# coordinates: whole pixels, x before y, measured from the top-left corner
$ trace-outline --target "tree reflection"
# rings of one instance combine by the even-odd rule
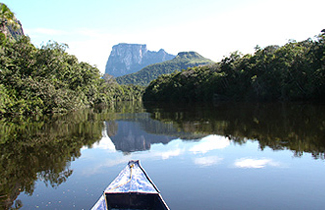
[[[177,129],[186,132],[191,132],[224,135],[238,144],[244,144],[247,139],[257,140],[262,150],[266,147],[270,147],[274,150],[279,150],[288,149],[293,151],[295,155],[299,157],[306,152],[311,154],[315,158],[325,158],[325,106],[320,104],[316,105],[300,103],[222,103],[214,105],[198,104],[177,105],[167,104],[145,104],[145,107],[153,119],[171,123]]]
[[[70,167],[70,162],[81,156],[80,149],[84,146],[91,147],[95,142],[101,140],[104,123],[102,122],[110,120],[112,122],[107,129],[111,135],[115,134],[118,128],[114,121],[116,119],[122,117],[124,113],[128,113],[143,112],[143,107],[142,103],[130,102],[129,103],[117,104],[107,108],[101,107],[91,110],[84,110],[63,116],[36,116],[32,118],[26,118],[4,119],[0,120],[0,149],[1,153],[0,160],[0,209],[19,208],[24,204],[21,201],[15,200],[22,191],[31,196],[34,192],[36,180],[43,181],[46,186],[57,187],[68,179],[74,171]]]
[[[245,144],[248,139],[258,141],[261,149],[269,147],[275,150],[291,149],[297,157],[309,152],[315,158],[325,158],[325,105],[267,103],[269,104],[231,103],[217,104],[213,106],[196,104],[180,105],[148,104],[134,103],[130,102],[116,105],[107,109],[101,108],[94,110],[85,110],[64,116],[40,117],[22,119],[0,120],[0,209],[19,208],[23,205],[19,200],[15,200],[21,192],[32,195],[34,191],[36,181],[41,180],[48,186],[55,188],[69,179],[73,171],[70,167],[71,162],[81,156],[80,149],[84,146],[91,147],[95,142],[100,140],[102,136],[102,130],[105,129],[116,148],[126,154],[136,151],[150,149],[152,143],[161,143],[165,144],[174,139],[193,140],[198,140],[207,135],[214,134],[225,136],[232,140],[237,144]]]
[[[40,119],[20,119],[4,120],[0,121],[0,148],[1,152],[0,161],[0,209],[9,209],[13,204],[13,202],[21,192],[32,195],[34,191],[36,180],[42,180],[47,186],[56,187],[66,181],[73,172],[70,168],[70,162],[81,156],[80,149],[85,145],[91,145],[100,139],[103,126],[102,120],[93,120],[101,117],[93,112],[89,110],[62,117],[55,117]],[[18,208],[23,204],[17,200],[14,208]]]

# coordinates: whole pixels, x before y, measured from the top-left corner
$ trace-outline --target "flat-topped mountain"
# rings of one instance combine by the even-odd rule
[[[120,43],[120,44],[113,46],[105,68],[105,73],[116,77],[121,76],[128,74],[134,73],[151,64],[158,63],[169,60],[173,59],[175,56],[167,53],[162,49],[157,52],[148,50],[146,44],[132,44]]]
[[[186,68],[197,66],[206,65],[214,63],[214,62],[210,60],[195,52],[191,51],[192,52],[180,52],[174,59],[167,61],[150,65],[145,67],[138,72],[115,78],[119,84],[132,84],[145,86],[162,74],[168,74],[172,73],[177,70],[188,69]]]

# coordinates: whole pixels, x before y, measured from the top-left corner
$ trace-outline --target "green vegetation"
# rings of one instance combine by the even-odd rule
[[[281,101],[306,100],[325,100],[325,35],[323,33],[313,38],[300,42],[290,41],[285,45],[281,47],[277,46],[269,46],[263,49],[256,47],[256,51],[254,55],[247,54],[243,56],[237,52],[232,53],[229,57],[225,57],[222,61],[212,66],[195,67],[185,70],[167,75],[163,75],[152,81],[145,91],[143,98],[144,101],[183,101],[187,102],[204,101],[236,100]]]
[[[117,84],[115,80],[109,77],[102,79],[98,69],[84,62],[79,62],[75,56],[66,53],[67,45],[54,42],[50,42],[39,49],[32,45],[29,38],[25,36],[21,36],[17,40],[6,37],[4,29],[4,24],[9,24],[14,17],[12,12],[3,4],[0,16],[1,25],[0,40],[0,116],[6,115],[21,114],[25,115],[32,114],[57,113],[62,113],[87,107],[92,107],[98,105],[111,105],[113,102],[123,100],[134,100],[141,99],[143,88],[135,86],[121,86]]]
[[[139,95],[134,97],[132,87],[122,86],[111,80],[101,79],[99,70],[87,63],[79,62],[76,57],[65,52],[67,46],[53,42],[50,42],[39,49],[35,48],[30,42],[29,37],[23,37],[17,41],[2,40],[0,48],[0,91],[1,95],[0,100],[0,115],[25,114],[58,113],[62,113],[87,107],[91,107],[97,105],[109,105],[115,101],[124,100],[135,100],[136,97],[140,98],[139,88],[135,88],[135,92]]]
[[[180,52],[174,59],[170,60],[160,63],[150,65],[146,67],[135,73],[122,76],[115,78],[119,84],[133,84],[137,85],[146,86],[153,80],[159,76],[163,74],[169,74],[175,71],[185,69],[196,66],[212,64],[213,63],[211,60],[207,59],[195,52]]]

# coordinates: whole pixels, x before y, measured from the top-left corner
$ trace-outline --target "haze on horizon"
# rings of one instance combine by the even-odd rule
[[[96,0],[92,1],[78,0],[58,0],[54,1],[22,0],[3,0],[21,22],[25,32],[31,39],[32,43],[39,47],[51,40],[69,45],[69,53],[76,55],[80,61],[85,61],[97,66],[103,74],[105,65],[113,45],[120,43],[126,43],[147,44],[148,50],[157,51],[162,48],[167,52],[173,54],[183,51],[195,51],[205,57],[217,62],[230,53],[237,50],[243,53],[253,53],[256,45],[263,47],[270,45],[283,45],[291,39],[301,41],[319,34],[324,27],[323,9],[325,5],[325,0],[267,0],[263,1],[251,0],[231,0],[227,1],[215,0],[203,0],[199,1],[189,0],[169,0],[161,1],[139,0]]]

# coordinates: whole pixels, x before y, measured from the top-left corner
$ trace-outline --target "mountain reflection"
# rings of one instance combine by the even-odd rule
[[[151,144],[159,143],[166,144],[174,139],[181,138],[187,139],[185,138],[197,139],[202,138],[206,134],[197,134],[186,132],[179,131],[170,123],[166,123],[151,119],[149,113],[138,113],[136,116],[132,115],[124,116],[124,119],[120,119],[115,121],[109,121],[105,122],[108,134],[112,133],[111,130],[112,126],[118,129],[113,134],[109,135],[111,140],[114,144],[116,149],[127,153],[129,152],[149,150],[151,148]]]

